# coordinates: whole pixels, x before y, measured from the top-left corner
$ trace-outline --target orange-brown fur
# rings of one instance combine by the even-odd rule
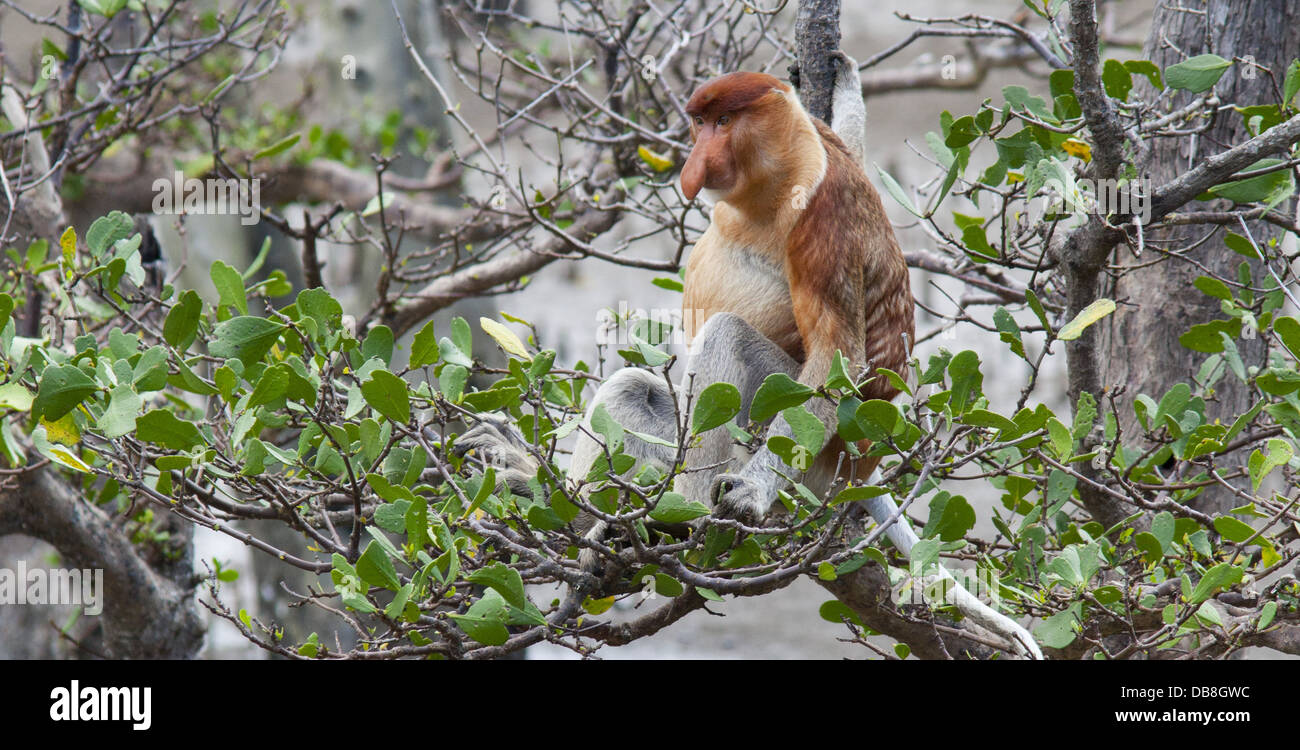
[[[800,381],[815,388],[824,384],[837,349],[857,367],[884,367],[902,373],[914,335],[914,307],[905,263],[879,197],[857,161],[826,124],[807,115],[790,88],[768,75],[741,73],[723,77],[701,87],[686,105],[696,143],[683,171],[683,191],[694,198],[692,187],[714,188],[720,195],[709,227],[697,243],[688,262],[683,305],[691,337],[712,313],[725,311],[739,315],[801,363]],[[866,386],[862,398],[892,399],[897,393],[885,377],[877,377]],[[726,125],[714,125],[723,114],[731,120]]]

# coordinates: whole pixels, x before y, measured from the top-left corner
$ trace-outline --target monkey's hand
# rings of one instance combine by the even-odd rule
[[[713,515],[724,518],[734,519],[750,525],[758,525],[764,521],[775,498],[775,488],[770,485],[748,477],[743,474],[723,474],[714,476],[709,496],[714,500]]]
[[[864,164],[866,110],[856,61],[841,50],[831,54],[836,70],[836,78],[832,98],[832,129],[841,139],[859,164]]]
[[[506,416],[495,414],[478,415],[479,423],[456,439],[453,449],[458,455],[467,456],[481,463],[484,470],[489,467],[494,467],[498,483],[507,487],[516,495],[530,496],[529,481],[537,475],[538,463],[528,451],[528,444],[516,426]]]

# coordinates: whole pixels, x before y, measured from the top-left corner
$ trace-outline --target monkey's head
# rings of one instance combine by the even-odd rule
[[[693,200],[701,189],[715,190],[724,197],[743,182],[749,167],[762,159],[759,146],[770,134],[770,129],[783,127],[783,115],[791,113],[792,88],[771,75],[751,72],[736,72],[713,79],[696,90],[685,107],[690,123],[693,147],[680,175],[681,189],[688,200]]]

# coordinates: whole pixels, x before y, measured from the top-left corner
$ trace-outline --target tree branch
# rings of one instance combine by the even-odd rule
[[[98,593],[104,603],[103,618],[104,643],[111,657],[137,659],[177,659],[194,657],[203,643],[204,629],[193,603],[193,588],[183,587],[154,570],[100,508],[82,499],[79,492],[46,467],[21,474],[15,487],[0,493],[0,535],[20,533],[46,541],[59,550],[67,567],[104,570],[104,590]]]

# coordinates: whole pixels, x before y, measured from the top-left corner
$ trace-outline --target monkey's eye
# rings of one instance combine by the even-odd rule
[[[703,126],[704,120],[702,116],[698,115],[694,118],[695,125],[699,126]]]
[[[717,126],[725,125],[729,123],[731,119],[730,115],[725,114],[720,116],[717,120]]]

